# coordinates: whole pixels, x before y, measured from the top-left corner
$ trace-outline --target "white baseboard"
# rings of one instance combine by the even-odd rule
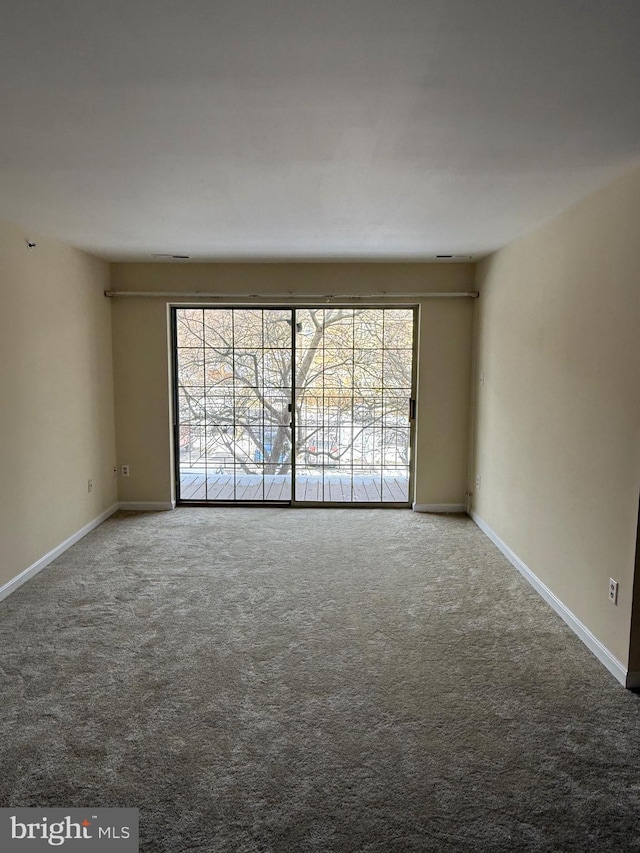
[[[586,646],[623,686],[628,687],[636,686],[629,683],[632,677],[637,678],[637,686],[640,686],[640,673],[628,673],[626,668],[564,604],[520,559],[478,515],[472,511],[468,513],[475,523],[502,552],[512,564],[573,631]]]
[[[175,509],[175,501],[171,501],[167,502],[120,502],[119,509],[123,511],[142,511],[146,512],[163,511],[169,511]]]
[[[27,581],[38,573],[69,548],[119,510],[119,504],[115,504],[83,527],[15,577],[0,587],[0,602]]]
[[[411,506],[414,512],[434,513],[463,513],[467,510],[465,504],[419,504],[415,503]]]

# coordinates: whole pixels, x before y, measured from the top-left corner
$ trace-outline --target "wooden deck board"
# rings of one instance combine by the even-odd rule
[[[369,497],[364,483],[359,479],[354,478],[353,489],[353,495],[354,501],[361,502],[365,502],[369,501]]]
[[[408,501],[406,483],[404,484],[397,478],[385,478],[383,482],[382,497],[383,501],[404,502]]]
[[[271,476],[265,484],[264,499],[267,500],[275,500],[290,499],[288,498],[283,498],[284,485],[285,485],[284,481],[280,482]]]
[[[217,495],[220,494],[227,495],[230,481],[232,493],[233,495],[233,483],[232,478],[229,478],[222,475],[207,476],[206,485],[206,494],[202,493],[201,500],[215,500]]]
[[[368,500],[374,502],[378,502],[381,500],[379,484],[379,480],[371,478],[363,478],[363,485],[368,496]]]
[[[181,477],[181,491],[185,499],[191,498],[193,493],[198,491],[200,485],[200,481],[197,475],[192,474]]]

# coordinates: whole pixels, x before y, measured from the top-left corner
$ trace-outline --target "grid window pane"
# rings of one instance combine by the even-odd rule
[[[177,385],[179,496],[182,501],[234,501],[291,500],[291,446],[289,405],[292,385],[292,334],[293,312],[289,309],[237,309],[192,308],[175,310]]]
[[[343,503],[409,502],[408,480],[410,443],[409,402],[412,387],[414,316],[412,309],[306,309],[296,311],[297,327],[303,330],[297,337],[296,365],[306,365],[297,405],[296,496],[299,501],[327,501]]]
[[[180,500],[288,500],[348,503],[408,502],[411,428],[409,414],[413,367],[414,312],[410,309],[324,307],[303,309],[221,308],[175,309],[177,383],[176,404]],[[291,484],[293,462],[296,472],[295,494]]]

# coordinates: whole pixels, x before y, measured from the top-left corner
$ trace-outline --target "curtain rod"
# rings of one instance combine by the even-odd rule
[[[476,298],[480,295],[477,291],[467,292],[409,292],[405,293],[387,292],[360,294],[336,293],[310,294],[290,292],[278,293],[223,293],[201,292],[160,291],[156,292],[114,291],[106,290],[103,295],[110,298],[128,297],[145,298],[191,298],[236,301],[244,299],[258,299],[266,301],[272,299],[286,299],[300,301],[352,299],[414,299],[437,298]]]

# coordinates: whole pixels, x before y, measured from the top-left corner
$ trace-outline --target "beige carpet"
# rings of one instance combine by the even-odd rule
[[[408,511],[187,508],[164,514],[121,514],[113,517],[0,605],[1,670],[0,806],[127,806],[140,808],[142,851],[247,851],[368,851],[624,851],[640,849],[640,700],[619,686],[468,518],[418,515]]]

